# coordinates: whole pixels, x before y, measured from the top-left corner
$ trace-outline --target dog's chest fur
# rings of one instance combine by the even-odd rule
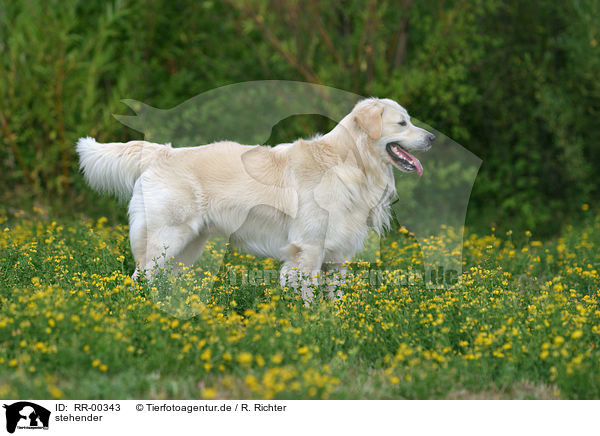
[[[308,186],[298,186],[299,198],[297,220],[304,221],[314,226],[314,233],[325,232],[317,237],[323,239],[325,252],[325,262],[336,262],[348,260],[361,250],[371,227],[380,235],[389,228],[390,218],[390,200],[395,194],[394,176],[391,166],[379,164],[373,156],[359,156],[351,152],[342,155],[322,152],[330,150],[321,143],[311,151],[310,167],[306,165],[307,160],[296,159],[292,162],[304,162],[304,165],[295,166],[295,171],[302,172],[297,179]],[[295,239],[292,233],[291,242]],[[319,150],[318,155],[313,150]],[[298,223],[302,227],[302,222]]]

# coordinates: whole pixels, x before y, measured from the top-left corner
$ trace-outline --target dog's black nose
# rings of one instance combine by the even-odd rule
[[[428,138],[430,142],[433,142],[436,138],[436,137],[433,133],[429,133]]]

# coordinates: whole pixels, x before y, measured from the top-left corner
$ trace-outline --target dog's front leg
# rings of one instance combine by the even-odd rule
[[[318,287],[321,274],[321,269],[324,255],[322,246],[316,244],[314,245],[302,245],[298,254],[298,266],[301,276],[301,291],[304,302],[307,307],[312,303],[314,290]]]
[[[282,267],[280,275],[280,283],[282,287],[288,286],[296,290],[300,287],[302,297],[305,303],[305,306],[309,306],[313,299],[314,290],[319,284],[319,280],[323,258],[323,251],[322,246],[315,244],[302,244],[301,246],[297,245],[295,247],[296,252],[293,260],[286,261]]]
[[[290,261],[286,261],[282,266],[280,273],[280,284],[281,288],[288,286],[297,291],[298,285],[298,266],[296,262]]]
[[[346,262],[342,263],[325,263],[327,270],[326,274],[327,284],[327,294],[330,299],[335,300],[339,300],[343,296],[343,292],[340,288],[341,286],[346,284],[346,279],[348,271],[347,263]]]

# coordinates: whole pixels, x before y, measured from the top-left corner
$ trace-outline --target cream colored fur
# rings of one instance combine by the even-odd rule
[[[77,147],[83,172],[91,187],[129,198],[130,238],[133,255],[138,266],[134,278],[143,270],[149,277],[155,264],[161,266],[170,258],[188,265],[198,259],[209,236],[215,233],[223,234],[239,247],[257,255],[274,257],[284,262],[281,274],[283,285],[292,270],[310,276],[316,274],[324,262],[340,264],[350,260],[361,247],[371,227],[382,233],[388,226],[390,218],[390,200],[396,192],[391,158],[385,150],[387,142],[396,141],[407,150],[427,150],[433,136],[412,124],[406,111],[393,100],[368,99],[361,101],[330,133],[308,140],[301,139],[292,143],[275,146],[250,146],[224,141],[196,147],[179,148],[142,141],[101,144],[90,138],[80,138]],[[307,300],[309,291],[303,288]]]

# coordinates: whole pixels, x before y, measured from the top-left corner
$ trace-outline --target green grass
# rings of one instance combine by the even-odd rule
[[[336,398],[600,398],[600,274],[600,220],[591,217],[578,228],[566,228],[560,238],[542,243],[524,231],[500,236],[467,234],[464,243],[464,277],[458,286],[428,290],[420,279],[409,285],[369,284],[368,274],[358,275],[343,286],[345,296],[337,303],[318,297],[308,309],[296,293],[272,283],[231,283],[231,270],[278,270],[279,264],[271,259],[259,259],[212,245],[199,264],[176,278],[162,277],[157,282],[132,284],[129,278],[133,268],[125,226],[108,226],[104,220],[55,223],[35,212],[0,218],[0,397],[5,398]],[[408,233],[396,230],[384,241],[379,264],[354,263],[353,272],[374,269],[388,271],[422,268],[419,247]],[[449,230],[448,237],[428,242],[443,251],[454,237]],[[214,274],[208,276],[200,263],[212,265]],[[224,255],[224,266],[215,271]]]

